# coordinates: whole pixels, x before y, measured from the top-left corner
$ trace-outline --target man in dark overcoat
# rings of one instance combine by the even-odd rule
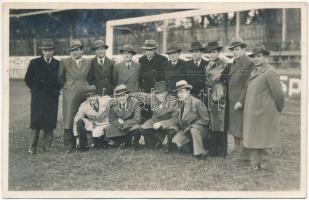
[[[176,94],[175,90],[176,86],[176,82],[180,81],[181,80],[186,80],[186,72],[187,74],[186,67],[186,61],[183,60],[179,58],[182,49],[176,46],[178,45],[174,44],[173,44],[167,49],[166,54],[168,54],[170,60],[164,64],[165,78],[166,83],[167,81],[168,91],[169,93],[174,95]]]
[[[88,77],[88,81],[90,85],[95,85],[98,92],[102,95],[112,95],[115,84],[113,80],[113,71],[114,63],[110,58],[106,57],[106,49],[108,49],[108,45],[105,44],[103,40],[96,40],[93,48],[91,48],[95,51],[96,55],[91,61],[91,67],[89,71]]]
[[[239,152],[242,148],[241,142],[243,138],[243,106],[241,100],[245,94],[245,87],[246,83],[249,79],[250,73],[255,66],[251,59],[247,56],[245,52],[246,44],[241,38],[237,37],[231,40],[230,44],[229,49],[233,51],[234,60],[232,64],[230,72],[229,85],[229,133],[234,136],[234,146],[235,144],[234,152]],[[241,151],[241,155],[246,156],[245,151]]]
[[[59,61],[53,57],[54,49],[53,42],[48,40],[43,40],[40,48],[43,55],[30,61],[24,80],[27,85],[30,89],[31,95],[31,121],[30,126],[32,134],[32,140],[28,150],[29,154],[35,154],[37,150],[37,145],[39,140],[39,136],[40,130],[43,130],[43,149],[47,151],[50,150],[52,144],[53,138],[53,131],[56,127],[57,120],[58,106],[59,90],[58,77],[57,77],[59,65]]]
[[[197,41],[191,43],[191,49],[188,51],[190,52],[192,56],[192,60],[187,61],[187,70],[186,79],[193,87],[191,94],[198,98],[202,93],[201,91],[204,90],[205,86],[205,70],[207,62],[206,60],[202,59],[202,54],[205,49],[204,49],[199,41]]]

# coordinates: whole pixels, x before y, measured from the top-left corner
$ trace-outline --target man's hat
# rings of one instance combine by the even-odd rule
[[[204,51],[204,49],[205,49],[199,41],[194,41],[196,42],[192,42],[191,45],[191,50],[190,48],[189,52],[200,51]]]
[[[214,42],[209,42],[207,45],[206,50],[209,54],[211,51],[217,50],[219,51],[223,48],[221,45],[220,47],[217,41],[212,41]]]
[[[154,40],[145,40],[144,46],[140,48],[147,50],[157,49],[155,48],[157,48],[156,41]]]
[[[106,49],[108,49],[108,45],[105,44],[103,40],[96,40],[94,44],[94,48],[93,46],[92,50],[96,50],[97,48],[102,47]]]
[[[234,39],[233,37],[230,43],[230,46],[227,48],[231,50],[239,46],[242,46],[240,47],[244,48],[248,45],[239,37],[235,37]]]
[[[177,82],[176,83],[176,87],[175,91],[177,91],[184,88],[185,89],[192,90],[193,87],[192,86],[188,84],[186,80],[181,80]]]
[[[126,86],[127,85],[121,84],[117,86],[116,86],[114,94],[114,96],[121,96],[125,94],[128,94],[129,92]]]
[[[99,94],[99,93],[96,88],[89,88],[84,94],[84,96],[88,97],[88,96],[92,95]]]
[[[267,50],[266,49],[264,45],[263,44],[260,44],[256,45],[253,49],[251,54],[247,56],[251,57],[255,57],[253,56],[259,53],[263,53],[263,55],[269,56],[270,52]]]
[[[124,45],[122,49],[120,49],[120,53],[123,53],[125,51],[132,53],[134,56],[136,53],[136,52],[133,47],[134,46],[128,45]]]
[[[83,49],[83,46],[80,40],[76,39],[74,39],[70,41],[70,49],[69,47],[68,51],[72,51],[78,48]]]
[[[155,82],[154,85],[154,91],[155,93],[159,93],[162,92],[167,91],[167,86],[165,81],[157,81],[159,82]]]
[[[37,48],[44,50],[47,49],[54,49],[54,45],[52,40],[42,40],[42,43],[40,47]]]
[[[166,54],[171,54],[176,52],[180,52],[183,50],[180,48],[176,46],[178,45],[175,44],[173,44],[167,49]]]

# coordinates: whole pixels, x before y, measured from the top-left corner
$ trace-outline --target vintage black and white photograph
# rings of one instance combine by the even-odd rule
[[[308,62],[307,19],[308,11],[307,2],[175,2],[74,2],[59,3],[47,2],[4,3],[3,6],[3,115],[3,197],[18,198],[68,198],[117,198],[162,197],[181,198],[188,197],[255,198],[272,197],[281,198],[306,197],[307,117],[307,68]]]

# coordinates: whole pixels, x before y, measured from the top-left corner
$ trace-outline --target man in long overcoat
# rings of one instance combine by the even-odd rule
[[[269,65],[267,59],[269,52],[263,45],[257,45],[249,56],[253,57],[256,68],[251,72],[249,80],[247,84],[246,93],[244,104],[243,143],[245,148],[247,148],[249,152],[251,165],[254,169],[269,169],[268,159],[269,160],[268,150],[278,146],[280,142],[280,112],[282,112],[284,104],[284,94],[281,86],[280,79],[274,68]]]
[[[90,60],[85,59],[82,57],[83,53],[83,46],[80,40],[75,39],[70,42],[70,48],[68,49],[71,55],[71,57],[60,61],[60,66],[58,76],[60,85],[63,90],[63,117],[64,135],[64,139],[65,151],[68,153],[72,152],[75,148],[76,144],[72,129],[73,127],[73,121],[74,117],[77,112],[80,105],[83,101],[84,93],[91,88],[87,80],[89,70],[91,66]],[[95,88],[95,86],[92,87]]]
[[[251,59],[245,54],[246,43],[244,43],[242,39],[237,37],[232,39],[230,45],[229,49],[233,51],[234,59],[230,70],[229,87],[229,133],[234,136],[234,146],[235,144],[234,152],[238,152],[242,149],[241,143],[243,136],[243,106],[240,102],[245,93],[245,86],[247,81],[248,81],[251,70],[255,67]],[[241,151],[241,156],[246,156],[245,151]]]
[[[188,51],[190,52],[192,56],[192,60],[187,61],[186,79],[193,87],[191,94],[198,98],[204,92],[200,92],[205,89],[205,72],[207,61],[203,59],[202,58],[202,54],[205,49],[199,41],[197,41],[191,43],[191,49]]]
[[[40,48],[43,55],[30,61],[24,80],[27,85],[30,89],[31,95],[31,121],[30,126],[32,134],[32,141],[28,151],[31,154],[35,154],[37,150],[37,146],[39,139],[39,135],[41,128],[44,132],[43,139],[43,149],[47,151],[50,150],[52,144],[53,138],[53,131],[56,127],[57,120],[58,106],[59,90],[58,77],[57,77],[59,66],[59,61],[53,57],[54,49],[53,42],[48,40],[43,40]]]
[[[138,63],[133,62],[132,57],[137,53],[131,45],[124,45],[124,46],[120,51],[123,57],[123,62],[122,62],[115,64],[114,69],[114,75],[113,75],[116,85],[125,84],[128,89],[131,92],[135,92],[139,91],[139,87],[140,69],[140,64]]]
[[[113,72],[114,64],[112,60],[110,58],[106,57],[106,49],[108,49],[108,45],[107,45],[101,40],[96,40],[93,49],[95,51],[96,55],[91,61],[91,67],[89,71],[88,77],[88,81],[90,85],[95,85],[98,92],[102,95],[112,95],[114,86],[115,86],[113,78]]]

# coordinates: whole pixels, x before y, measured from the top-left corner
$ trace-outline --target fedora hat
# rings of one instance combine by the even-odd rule
[[[70,41],[70,48],[67,50],[70,51],[74,50],[78,48],[83,49],[83,46],[80,40],[78,39],[74,39]]]
[[[129,92],[126,85],[122,84],[121,84],[117,86],[116,86],[114,94],[114,96],[120,96],[126,94],[130,93]]]
[[[108,45],[105,44],[103,40],[96,40],[94,44],[94,48],[93,46],[92,50],[96,50],[97,48],[102,47],[106,49],[108,49]]]
[[[37,48],[44,50],[45,49],[54,49],[54,45],[52,40],[42,40],[41,46]]]
[[[155,82],[154,85],[154,91],[155,93],[159,93],[162,92],[167,91],[167,86],[165,81],[157,81],[159,82]]]
[[[90,89],[85,92],[87,93],[83,93],[85,94],[83,95],[87,97],[91,95],[99,94],[99,93],[96,88],[90,88]]]
[[[188,84],[186,80],[181,80],[177,82],[176,83],[176,87],[175,91],[177,91],[181,89],[185,89],[192,90],[193,87],[192,86]]]
[[[136,52],[133,47],[134,46],[128,45],[124,45],[122,49],[120,49],[120,53],[123,53],[125,51],[132,53],[134,56],[136,53]]]
[[[144,46],[140,48],[147,50],[156,49],[157,48],[156,41],[154,40],[145,40]]]
[[[206,49],[208,50],[205,50],[209,53],[212,51],[216,50],[221,51],[221,49],[224,47],[220,46],[219,45],[217,41],[213,41],[208,43]]]
[[[234,39],[233,37],[228,48],[229,49],[231,50],[239,46],[243,47],[244,48],[248,45],[244,42],[243,41],[240,37],[235,37]]]
[[[205,49],[199,41],[194,41],[196,42],[192,42],[191,45],[191,50],[190,48],[189,52],[200,51],[204,51],[204,49]]]
[[[178,45],[175,44],[173,44],[167,49],[166,54],[171,54],[177,52],[178,52],[178,53],[182,51],[182,49],[176,46]]]
[[[263,44],[259,44],[257,45],[253,48],[252,53],[247,56],[251,57],[255,57],[253,56],[259,53],[263,53],[263,55],[269,56],[270,52],[267,50]]]

